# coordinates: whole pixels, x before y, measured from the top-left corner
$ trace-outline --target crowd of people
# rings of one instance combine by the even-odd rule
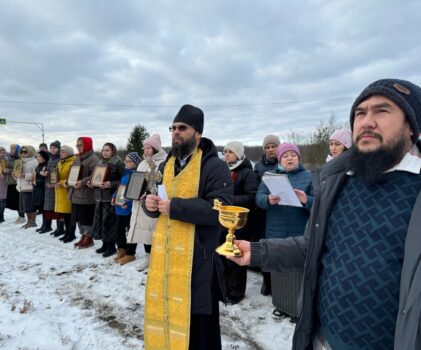
[[[185,104],[176,115],[171,126],[172,146],[169,155],[162,149],[160,134],[155,134],[145,139],[143,156],[131,151],[121,160],[113,143],[103,144],[100,158],[95,155],[91,137],[77,137],[75,156],[72,147],[53,141],[47,151],[45,143],[37,151],[29,145],[10,145],[9,152],[0,147],[0,222],[4,221],[4,207],[19,213],[15,223],[24,223],[23,229],[35,228],[37,214],[42,214],[42,225],[37,231],[41,234],[48,232],[66,243],[76,240],[76,226],[81,236],[74,246],[79,249],[92,248],[95,239],[103,242],[96,252],[106,258],[115,255],[114,260],[122,265],[135,261],[137,245],[143,243],[145,252],[138,271],[149,269],[145,297],[145,349],[221,349],[219,318],[219,300],[231,305],[240,303],[246,293],[248,264],[262,270],[261,294],[273,296],[274,318],[289,317],[296,324],[293,349],[421,349],[421,247],[419,235],[421,207],[421,143],[419,139],[421,122],[421,89],[409,81],[385,78],[371,84],[358,97],[351,108],[350,129],[336,130],[330,137],[326,165],[312,172],[303,167],[299,145],[281,141],[277,135],[266,135],[263,139],[262,158],[253,165],[246,155],[242,142],[234,140],[224,145],[222,161],[212,140],[202,137],[205,116],[200,108]],[[225,204],[250,209],[246,226],[235,232],[242,256],[220,257],[214,249],[225,241],[226,231],[219,224],[217,211],[212,208],[215,198]],[[117,203],[116,194],[119,185],[127,185],[134,170],[148,174],[152,168],[158,168],[160,175],[157,192],[146,186],[141,197]],[[263,176],[286,175],[300,204],[296,206],[284,205],[282,195],[271,193]],[[99,164],[108,168],[106,181],[93,183],[92,175]],[[80,175],[73,185],[68,181],[72,166],[80,166]],[[21,161],[20,173],[15,172],[14,162]],[[53,231],[52,220],[56,220],[57,228]]]

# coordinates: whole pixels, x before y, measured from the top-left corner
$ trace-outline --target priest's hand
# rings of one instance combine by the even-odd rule
[[[170,211],[170,201],[172,200],[166,199],[164,200],[160,200],[158,204],[158,209],[162,214],[169,215]]]
[[[242,257],[228,256],[226,258],[232,261],[241,266],[250,265],[251,257],[251,246],[249,241],[241,240],[235,240],[235,243],[239,249],[242,253]]]
[[[145,206],[147,210],[151,212],[155,212],[158,211],[158,205],[160,198],[161,197],[151,194],[150,194],[146,196],[145,202]]]

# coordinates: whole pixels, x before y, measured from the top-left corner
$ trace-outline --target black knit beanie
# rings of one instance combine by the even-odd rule
[[[50,147],[52,146],[57,148],[60,149],[61,147],[61,145],[60,141],[56,140],[50,143]]]
[[[195,130],[201,134],[203,133],[204,121],[204,115],[202,110],[198,108],[191,105],[183,105],[178,113],[174,118],[173,123],[177,122],[181,122],[189,125],[195,129]]]
[[[421,122],[421,88],[418,86],[408,81],[395,79],[383,79],[374,82],[364,89],[355,101],[351,109],[350,120],[351,129],[353,129],[353,125],[355,114],[355,110],[358,105],[373,95],[382,95],[391,100],[401,108],[407,119],[413,132],[412,141],[416,143],[419,137]]]

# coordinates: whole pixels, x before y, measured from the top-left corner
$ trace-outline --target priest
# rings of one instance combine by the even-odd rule
[[[172,135],[172,149],[166,161],[159,166],[162,175],[162,183],[157,195],[149,194],[146,198],[144,208],[149,216],[159,216],[153,238],[151,257],[145,296],[145,349],[177,349],[214,350],[221,349],[221,342],[219,320],[219,300],[225,300],[225,292],[220,259],[214,249],[218,246],[220,234],[218,219],[218,211],[212,210],[214,199],[218,199],[225,204],[230,204],[233,193],[233,187],[228,168],[218,157],[216,148],[212,141],[203,137],[204,116],[202,110],[190,105],[184,105],[175,117],[170,128]]]

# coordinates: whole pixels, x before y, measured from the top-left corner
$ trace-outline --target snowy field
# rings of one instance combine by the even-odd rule
[[[93,251],[99,246],[82,250],[73,249],[73,243],[64,244],[47,233],[42,235],[35,232],[35,228],[25,230],[12,223],[17,217],[16,212],[6,211],[6,221],[0,225],[0,349],[15,350],[74,350],[143,349],[143,326],[144,292],[147,275],[136,271],[137,261],[124,266],[115,265],[112,257],[104,259]],[[239,350],[248,349],[290,349],[294,327],[287,318],[277,322],[270,317],[273,309],[271,298],[260,295],[261,276],[253,272],[249,272],[246,297],[239,305],[227,306],[220,303],[220,314],[223,348]],[[138,251],[138,259],[143,253],[143,246]],[[37,216],[37,221],[40,226],[41,217]]]

